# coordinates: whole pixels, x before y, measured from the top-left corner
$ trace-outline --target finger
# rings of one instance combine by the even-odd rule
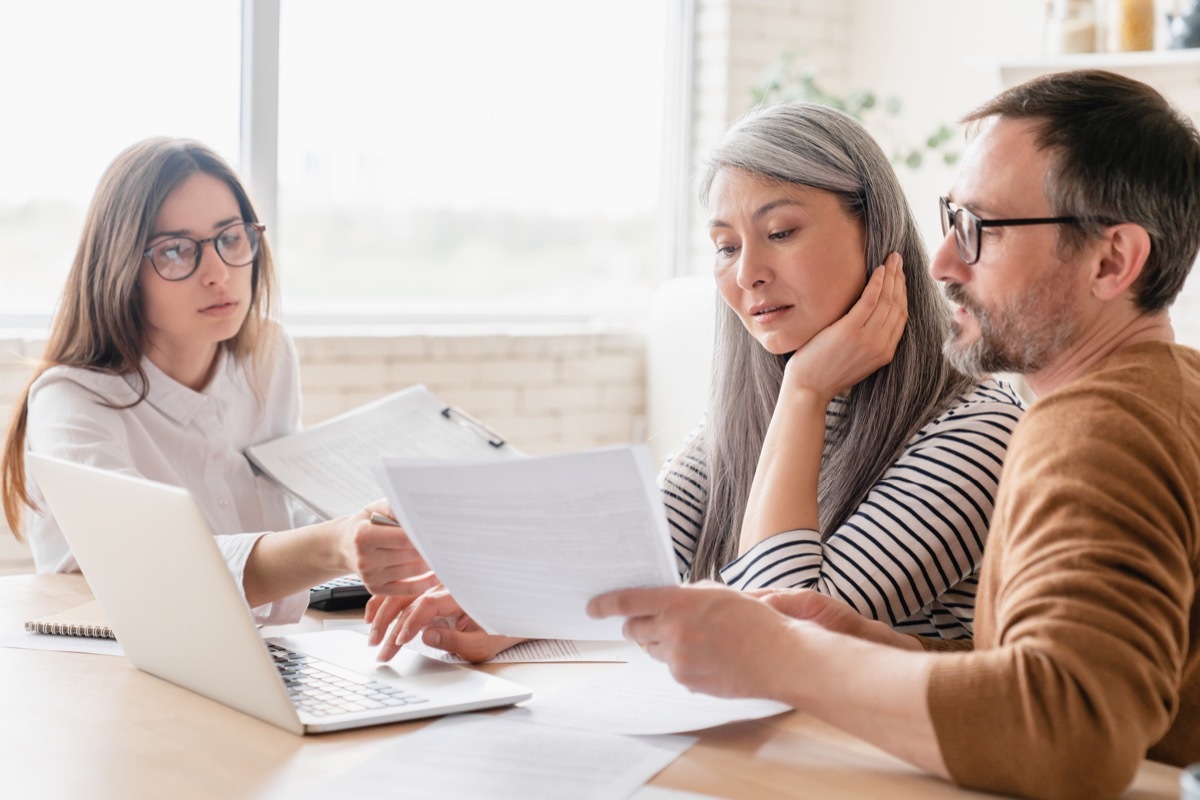
[[[883,348],[890,352],[901,334],[907,317],[906,306],[906,299],[903,294],[903,287],[898,277],[898,271],[894,266],[882,267],[886,274],[879,301],[868,324],[876,338]]]
[[[423,640],[425,644],[453,653],[471,663],[481,663],[492,659],[501,652],[525,640],[518,638],[494,635],[481,631],[460,631],[452,629],[431,628],[424,633]]]
[[[895,281],[895,294],[892,301],[888,321],[887,341],[889,346],[889,350],[894,351],[903,333],[908,321],[908,302],[906,284],[902,271],[897,266]]]
[[[595,597],[590,600],[586,610],[591,618],[602,618],[616,616],[645,616],[659,613],[682,589],[678,587],[657,587],[620,590]]]
[[[368,636],[368,644],[372,646],[379,644],[383,639],[387,627],[405,611],[416,598],[416,594],[407,596],[395,596],[387,597],[377,608],[370,621],[371,625]]]
[[[623,625],[622,634],[626,640],[636,642],[644,647],[659,642],[658,621],[657,617],[639,616],[628,618]]]
[[[390,629],[382,638],[377,656],[377,661],[382,662],[388,661],[398,653],[404,644],[411,640],[420,629],[415,629],[412,635],[404,636],[403,631],[407,622],[415,612],[416,601],[405,608],[395,619]]]
[[[414,604],[403,623],[396,629],[398,644],[412,640],[424,628],[431,624],[436,617],[444,617],[456,619],[466,614],[453,596],[444,591],[425,594]]]
[[[364,612],[364,621],[369,624],[375,619],[375,616],[382,604],[386,601],[386,597],[379,595],[372,595],[368,600]]]
[[[381,524],[364,519],[356,523],[354,531],[354,543],[359,552],[377,550],[401,550],[416,551],[415,547],[403,528],[392,525]]]
[[[418,564],[400,565],[384,568],[366,570],[361,573],[362,581],[373,594],[384,595],[419,594],[440,583],[434,572],[429,572],[427,564],[422,563]]]

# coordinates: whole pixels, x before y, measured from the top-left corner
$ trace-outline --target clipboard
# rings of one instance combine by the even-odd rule
[[[245,455],[258,474],[325,520],[355,512],[384,496],[373,471],[387,457],[447,460],[490,460],[520,457],[524,455],[499,434],[473,416],[438,399],[421,383],[364,405],[299,432],[247,448]]]

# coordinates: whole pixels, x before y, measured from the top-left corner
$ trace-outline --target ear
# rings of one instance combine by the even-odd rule
[[[1112,301],[1128,291],[1140,276],[1151,251],[1151,244],[1148,233],[1142,226],[1132,223],[1121,223],[1108,228],[1100,243],[1099,261],[1092,275],[1091,287],[1093,295],[1102,301]]]

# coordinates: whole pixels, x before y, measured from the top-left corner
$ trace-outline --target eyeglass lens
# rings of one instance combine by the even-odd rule
[[[954,228],[956,242],[961,258],[968,264],[973,264],[978,256],[979,236],[981,227],[979,218],[967,210],[962,208],[952,209],[947,201],[943,199],[941,203],[943,235],[948,234],[951,228]]]
[[[214,237],[200,241],[183,237],[165,240],[156,244],[149,252],[153,266],[160,276],[168,280],[181,280],[190,276],[199,267],[201,251],[204,243],[212,241],[219,257],[229,266],[236,267],[249,265],[257,255],[261,234],[255,225],[248,223],[237,223],[222,230]]]

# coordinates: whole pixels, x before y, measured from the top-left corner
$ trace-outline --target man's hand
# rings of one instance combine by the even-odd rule
[[[749,592],[777,611],[789,617],[814,623],[829,631],[904,649],[922,650],[917,638],[897,632],[884,623],[864,617],[843,601],[811,590],[803,589],[763,589]]]
[[[803,623],[793,622],[758,599],[711,582],[683,586],[622,590],[595,597],[587,607],[591,617],[625,616],[624,637],[641,645],[651,657],[667,663],[676,680],[693,690],[724,697],[763,697],[787,701],[790,684],[804,677],[776,670],[776,665],[788,661],[779,658],[780,650],[801,635]]]

